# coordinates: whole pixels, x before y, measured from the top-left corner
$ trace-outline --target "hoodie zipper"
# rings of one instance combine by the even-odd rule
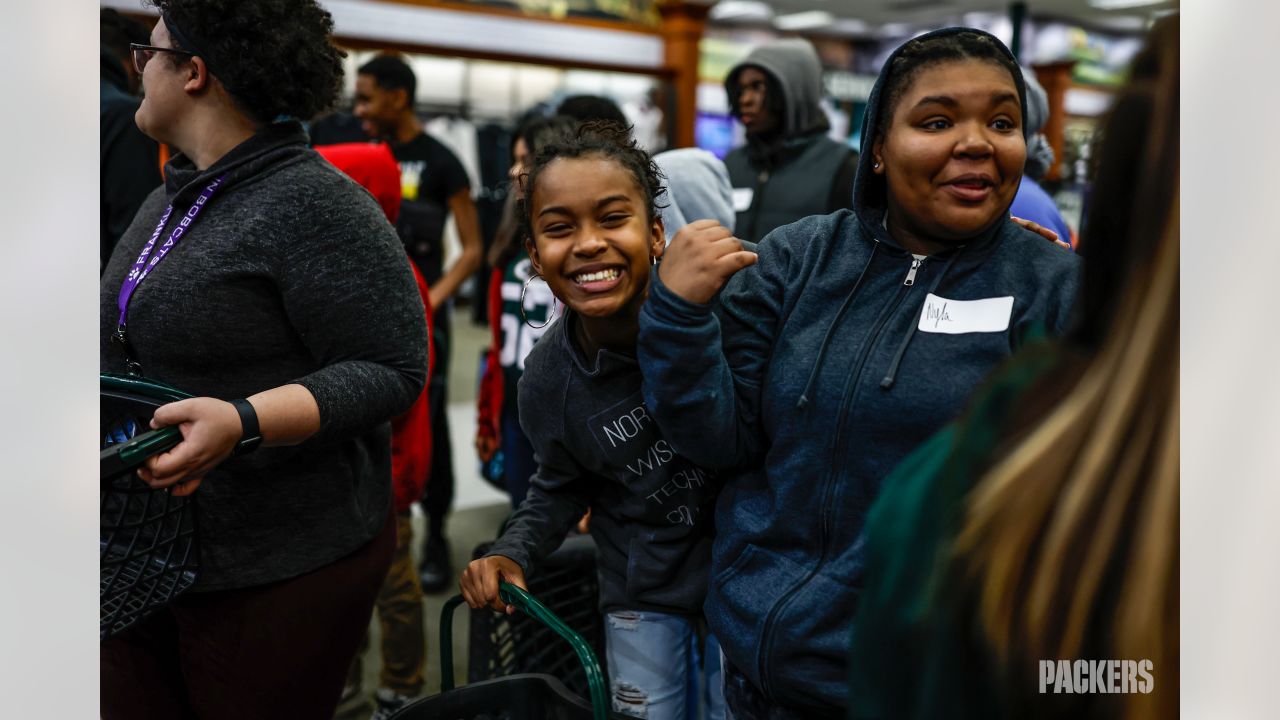
[[[822,496],[820,532],[820,554],[817,562],[800,581],[790,588],[770,610],[766,617],[761,636],[761,647],[758,658],[759,677],[765,694],[772,695],[771,681],[766,670],[767,659],[771,653],[774,639],[773,626],[779,614],[795,595],[815,577],[826,562],[834,515],[831,509],[837,469],[843,465],[843,437],[849,408],[867,361],[885,326],[894,315],[915,281],[916,273],[925,261],[913,257],[908,273],[892,299],[884,307],[855,364],[855,371],[848,377],[842,396],[831,459],[830,469],[824,480]]]
[[[917,271],[923,263],[923,259],[913,257],[913,260],[903,284],[908,287],[914,285],[916,275]]]

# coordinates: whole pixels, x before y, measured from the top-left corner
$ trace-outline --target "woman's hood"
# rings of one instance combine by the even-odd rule
[[[873,156],[872,149],[879,130],[877,121],[883,99],[883,90],[887,82],[894,60],[899,57],[907,43],[903,43],[886,60],[873,86],[861,124],[860,156],[853,191],[853,207],[864,230],[873,237],[894,247],[898,247],[897,243],[892,242],[884,228],[885,203],[884,196],[884,180],[872,171]],[[989,33],[972,28],[952,27],[929,32],[907,42],[964,33],[972,33],[990,38],[998,49],[1006,55],[1016,66],[1017,62],[1013,55],[999,39]],[[1020,72],[1013,76],[1020,101],[1023,118],[1027,118],[1027,94],[1023,78]],[[1023,137],[1030,137],[1028,124],[1023,122]]]

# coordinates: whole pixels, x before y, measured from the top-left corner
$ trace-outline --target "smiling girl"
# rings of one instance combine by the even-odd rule
[[[566,310],[528,355],[519,387],[520,422],[532,442],[538,465],[529,493],[488,555],[469,564],[459,584],[470,607],[514,611],[499,599],[500,579],[524,588],[524,575],[555,549],[589,506],[594,509],[589,531],[597,544],[601,607],[606,614],[607,658],[615,712],[656,719],[684,717],[690,678],[688,651],[705,595],[711,543],[711,506],[717,486],[712,475],[675,452],[652,420],[643,399],[635,352],[639,313],[650,286],[651,269],[666,247],[656,197],[663,192],[657,168],[622,128],[606,123],[591,123],[547,140],[537,149],[525,178],[521,212],[531,264]],[[740,261],[752,262],[754,255],[741,252]]]

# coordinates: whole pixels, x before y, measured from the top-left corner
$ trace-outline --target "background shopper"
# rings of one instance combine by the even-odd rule
[[[453,500],[455,480],[447,410],[451,342],[450,299],[480,264],[482,246],[477,215],[467,174],[451,150],[425,132],[414,108],[417,79],[409,65],[395,55],[381,55],[360,66],[356,81],[355,113],[370,136],[387,142],[400,166],[402,187],[401,215],[396,227],[407,250],[430,287],[434,312],[432,341],[438,363],[430,389],[432,448],[431,480],[421,501],[427,520],[420,573],[423,590],[435,593],[445,588],[453,576],[445,525]],[[444,270],[444,226],[450,213],[454,217],[462,247],[460,256]]]
[[[811,215],[822,215],[850,206],[858,157],[850,148],[828,138],[829,121],[819,105],[822,89],[822,67],[814,47],[805,39],[791,38],[771,42],[756,49],[730,70],[724,82],[732,113],[745,127],[747,144],[730,152],[724,159],[734,188],[737,236],[749,242],[758,242],[773,229]]]

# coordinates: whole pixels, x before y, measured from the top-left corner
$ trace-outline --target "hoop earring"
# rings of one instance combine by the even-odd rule
[[[536,273],[527,278],[522,287],[519,307],[522,320],[529,327],[533,329],[541,329],[546,327],[553,321],[558,303],[554,295],[550,310],[548,311],[547,318],[541,325],[534,325],[528,321],[525,311],[525,298],[529,285],[535,278],[542,279],[540,275]]]

